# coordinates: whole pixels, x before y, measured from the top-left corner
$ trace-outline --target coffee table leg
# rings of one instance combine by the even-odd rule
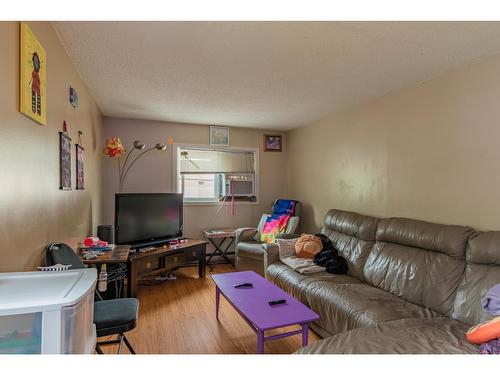
[[[302,347],[304,347],[308,345],[308,329],[309,323],[303,323],[301,324],[302,328]]]
[[[216,315],[216,319],[219,320],[219,313],[220,295],[220,290],[216,285]]]
[[[264,331],[260,330],[258,330],[257,333],[257,346],[258,346],[257,350],[258,354],[263,354],[264,352]]]

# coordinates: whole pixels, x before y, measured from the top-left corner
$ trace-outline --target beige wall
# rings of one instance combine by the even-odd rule
[[[102,143],[101,113],[71,64],[50,23],[46,22],[29,22],[30,27],[47,50],[47,97],[48,103],[47,126],[41,126],[18,112],[19,23],[13,22],[0,22],[0,110],[0,271],[11,271],[34,270],[41,262],[43,250],[47,243],[53,241],[65,241],[75,243],[91,232],[93,227],[100,221],[101,179],[101,159],[99,147]],[[83,143],[86,154],[86,190],[59,191],[59,132],[65,119],[69,123],[69,136],[76,142],[78,129],[84,132]],[[74,111],[69,102],[68,91],[71,84],[79,92],[79,109]],[[74,188],[75,180],[74,141],[72,151],[72,184]]]
[[[240,203],[236,205],[234,217],[230,215],[229,207],[223,207],[216,217],[217,205],[206,205],[200,206],[186,205],[184,209],[184,235],[191,238],[201,238],[201,229],[209,227],[213,228],[230,227],[256,226],[261,214],[268,211],[275,199],[284,197],[286,189],[286,139],[283,152],[262,152],[263,144],[263,135],[269,133],[265,131],[239,128],[230,128],[230,146],[259,148],[259,159],[260,187],[259,204]],[[170,123],[114,118],[104,118],[104,133],[105,137],[119,136],[126,148],[130,148],[134,140],[141,140],[150,146],[160,142],[166,143],[168,137],[172,137],[176,143],[199,144],[207,145],[209,141],[209,126]],[[167,150],[162,152],[152,151],[146,155],[135,164],[131,170],[124,185],[123,192],[173,192],[173,147],[169,145]],[[114,224],[114,195],[118,190],[118,176],[116,160],[106,158],[104,165],[103,187],[104,209],[104,222]],[[271,134],[280,134],[278,131]]]
[[[471,225],[475,228],[500,230],[500,54],[479,63],[454,70],[446,75],[385,97],[313,125],[293,130],[288,135],[289,153],[289,194],[306,203],[303,229],[315,232],[319,227],[328,208],[338,208],[381,216],[401,216],[443,223]]]

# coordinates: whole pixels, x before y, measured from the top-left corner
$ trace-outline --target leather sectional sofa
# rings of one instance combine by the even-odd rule
[[[500,282],[500,232],[478,232],[467,226],[444,225],[403,218],[390,218],[382,219],[339,210],[330,210],[326,215],[322,232],[327,235],[349,264],[348,275],[335,275],[324,272],[311,274],[299,274],[280,262],[276,248],[266,253],[268,267],[265,272],[267,278],[317,312],[321,319],[311,326],[323,339],[302,349],[297,353],[478,353],[478,347],[465,341],[465,333],[469,327],[493,317],[481,310],[481,300],[489,288]]]

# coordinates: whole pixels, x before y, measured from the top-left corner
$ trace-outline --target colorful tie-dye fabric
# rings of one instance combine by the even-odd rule
[[[284,233],[286,229],[289,219],[294,212],[295,206],[296,201],[292,200],[278,200],[273,208],[273,213],[267,217],[266,221],[263,226],[261,234],[261,241],[269,243],[275,242],[276,236],[280,233]]]

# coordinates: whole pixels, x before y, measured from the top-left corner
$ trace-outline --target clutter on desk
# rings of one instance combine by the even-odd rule
[[[86,237],[83,243],[84,246],[82,248],[83,250],[104,251],[112,250],[115,246],[115,244],[110,244],[106,241],[102,241],[97,237]]]

